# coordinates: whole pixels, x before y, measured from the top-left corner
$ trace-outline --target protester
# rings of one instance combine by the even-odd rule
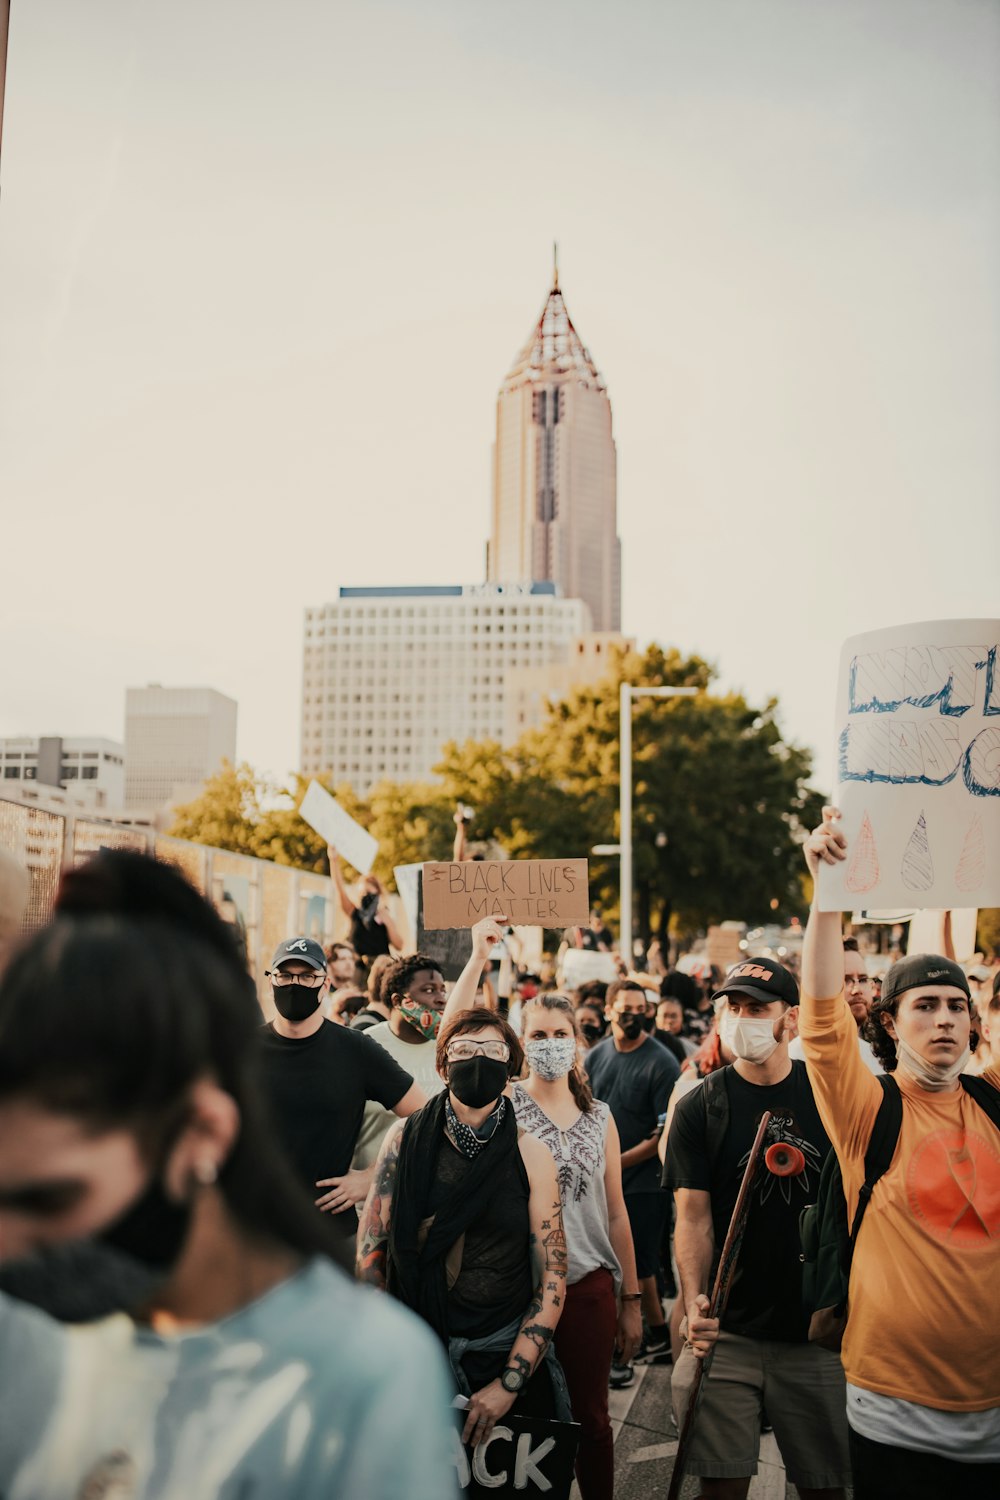
[[[682,1035],[684,1023],[684,1014],[682,1004],[678,999],[669,996],[660,1000],[655,1010],[656,1024],[653,1034],[657,1041],[669,1050],[683,1070],[684,1062],[698,1050],[694,1042]]]
[[[873,984],[855,938],[843,939],[845,997],[858,1030],[858,1047],[862,1060],[872,1073],[881,1074],[884,1070],[863,1032],[873,1000]],[[794,1060],[805,1060],[804,1045],[801,1036],[796,1036],[789,1045],[789,1056]]]
[[[326,949],[328,983],[331,991],[350,986],[356,985],[358,977],[358,958],[351,943],[341,942],[332,942]]]
[[[575,1016],[583,1048],[589,1050],[606,1036],[608,1022],[605,1015],[605,1007],[603,999],[591,1001],[582,1000],[576,1005]],[[602,986],[602,990],[606,991],[607,986]]]
[[[437,1068],[436,1041],[447,999],[446,986],[435,959],[419,953],[392,961],[382,980],[382,989],[390,1004],[390,1020],[373,1026],[366,1033],[367,1039],[382,1047],[414,1081],[428,1098],[442,1090],[443,1082]],[[354,1169],[367,1169],[375,1163],[384,1135],[394,1120],[394,1112],[371,1100],[366,1107],[353,1158]]]
[[[141,1500],[181,1494],[211,1500],[238,1495],[324,1500],[333,1495],[432,1500],[455,1494],[446,1370],[432,1339],[405,1311],[365,1295],[336,1266],[341,1242],[295,1184],[275,1146],[258,1076],[259,1007],[227,926],[175,869],[136,854],[104,851],[66,876],[54,919],[15,959],[0,986],[0,1230],[3,1285],[38,1304],[0,1295],[0,1494],[36,1500],[122,1495]],[[70,1328],[38,1307],[78,1323]]]
[[[425,1103],[425,1093],[385,1050],[370,1042],[366,1036],[326,1020],[321,1006],[326,984],[326,955],[317,941],[302,937],[287,940],[277,948],[269,973],[277,1015],[261,1031],[263,1079],[280,1137],[300,1181],[308,1190],[323,1189],[315,1205],[330,1216],[343,1235],[355,1234],[357,1223],[355,1205],[365,1201],[372,1173],[350,1168],[367,1101],[374,1100],[403,1119]]]
[[[902,1100],[902,1121],[893,1161],[873,1189],[853,1255],[843,1352],[856,1500],[932,1500],[946,1494],[979,1500],[1000,1495],[1000,1346],[989,1309],[1000,1274],[1000,1043],[992,1007],[984,1029],[993,1064],[978,1080],[961,1078],[969,1056],[970,998],[961,966],[945,956],[916,954],[892,964],[869,1014],[866,1033]],[[840,1162],[850,1223],[864,1178],[864,1158],[884,1091],[858,1057],[853,1019],[843,998],[844,959],[839,912],[820,912],[813,906],[804,941],[802,1034],[812,1085]],[[848,854],[838,809],[828,807],[804,849],[814,883],[822,861],[833,866]]]
[[[383,984],[386,973],[395,961],[391,954],[383,954],[373,959],[368,970],[366,987],[367,997],[365,1006],[357,1015],[351,1024],[353,1029],[366,1030],[390,1018],[391,1008],[384,996]]]
[[[690,975],[676,968],[668,971],[660,981],[660,994],[662,998],[672,998],[680,1001],[684,1015],[682,1034],[694,1040],[697,1045],[710,1029],[713,1018],[712,1002],[700,984]]]
[[[611,1500],[614,1484],[613,1438],[608,1409],[608,1381],[616,1343],[625,1362],[634,1357],[641,1339],[640,1299],[630,1227],[623,1197],[618,1132],[607,1105],[594,1100],[579,1061],[580,1040],[571,1002],[561,994],[541,993],[525,1003],[522,1015],[527,1078],[511,1082],[509,1092],[518,1126],[536,1136],[551,1152],[557,1167],[568,1256],[566,1299],[555,1337],[556,1353],[565,1372],[574,1419],[582,1426],[576,1469],[582,1500]],[[469,962],[454,987],[445,1012],[445,1024],[465,1007],[502,928],[487,918],[472,928],[473,949]]]
[[[606,996],[612,1033],[584,1055],[583,1065],[595,1098],[608,1104],[619,1134],[624,1197],[631,1228],[646,1328],[642,1357],[669,1360],[669,1338],[657,1287],[660,1245],[670,1201],[660,1186],[656,1150],[661,1121],[680,1070],[676,1061],[644,1028],[646,1013],[645,991],[632,981],[620,980],[610,985]],[[620,1383],[627,1381],[627,1361],[613,1373]]]
[[[393,919],[384,888],[378,878],[370,874],[361,878],[360,899],[356,902],[346,889],[338,851],[328,845],[328,858],[341,909],[351,922],[350,942],[362,966],[367,968],[375,957],[403,948],[403,941]]]
[[[446,1344],[457,1384],[469,1401],[462,1440],[473,1445],[487,1440],[495,1424],[509,1413],[569,1420],[569,1403],[552,1343],[565,1298],[566,1246],[555,1165],[549,1150],[529,1132],[520,1133],[505,1087],[524,1065],[520,1041],[502,1018],[480,1009],[462,1011],[442,1028],[437,1043],[438,1065],[447,1087],[408,1121],[391,1128],[383,1142],[359,1232],[358,1273],[363,1280],[388,1289],[426,1320]],[[415,1387],[414,1405],[423,1410],[423,1391]]]
[[[729,1500],[746,1494],[749,1478],[756,1472],[763,1408],[767,1411],[789,1478],[804,1500],[838,1500],[850,1479],[843,1376],[836,1354],[808,1341],[808,1320],[803,1307],[798,1219],[801,1209],[812,1200],[829,1144],[814,1103],[804,1063],[789,1061],[785,1017],[799,1003],[795,978],[776,961],[760,958],[736,965],[717,994],[719,1038],[737,1060],[711,1075],[677,1104],[666,1147],[665,1179],[674,1192],[676,1210],[675,1251],[686,1316],[687,1344],[673,1372],[674,1415],[681,1422],[694,1378],[695,1362],[715,1346],[710,1378],[705,1381],[688,1464],[689,1472],[700,1476],[703,1500]],[[765,1172],[755,1188],[735,1279],[723,1320],[707,1317],[709,1294],[760,1116],[771,1112],[765,1144],[788,1143],[803,1153],[804,1167],[799,1176],[778,1178]]]

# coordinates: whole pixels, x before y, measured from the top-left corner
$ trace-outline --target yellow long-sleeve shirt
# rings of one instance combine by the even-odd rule
[[[1000,1132],[963,1088],[943,1093],[928,1091],[896,1074],[903,1102],[903,1127],[892,1163],[874,1190],[857,1243],[850,1280],[849,1315],[842,1354],[847,1381],[871,1391],[946,1411],[978,1411],[1000,1405],[1000,1338],[997,1333],[997,1290],[1000,1286]],[[799,1025],[809,1076],[820,1114],[841,1165],[850,1223],[864,1178],[864,1158],[883,1090],[858,1053],[856,1026],[842,994],[824,1001],[802,996]],[[1000,1088],[1000,1072],[992,1067],[982,1076]]]

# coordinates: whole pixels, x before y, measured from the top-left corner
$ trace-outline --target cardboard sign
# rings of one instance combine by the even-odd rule
[[[834,866],[820,865],[818,889],[820,910],[951,909],[1000,905],[1000,620],[962,620],[919,623],[853,637],[843,647],[836,700],[839,782],[834,799],[842,811],[848,858]]]
[[[580,1429],[578,1424],[511,1416],[496,1425],[488,1439],[472,1448],[461,1445],[461,1428],[465,1420],[465,1411],[459,1411],[457,1415],[455,1458],[459,1489],[467,1500],[529,1500],[545,1495],[546,1500],[569,1500]]]
[[[586,923],[590,914],[586,859],[561,860],[475,861],[424,864],[422,884],[425,928],[470,928],[484,917],[506,917],[511,924],[557,927]]]
[[[378,841],[350,816],[320,784],[312,780],[299,809],[299,815],[363,877],[370,872],[378,850]]]

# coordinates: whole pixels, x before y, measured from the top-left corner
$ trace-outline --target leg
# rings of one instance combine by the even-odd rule
[[[688,1474],[701,1477],[701,1493],[705,1500],[745,1500],[751,1477],[756,1473],[759,1444],[762,1371],[760,1342],[723,1332],[720,1336],[713,1361],[701,1387],[701,1402],[692,1435],[687,1464]],[[673,1369],[672,1388],[674,1415],[679,1431],[683,1424],[698,1362],[687,1346]]]
[[[646,1324],[648,1343],[660,1346],[665,1352],[670,1344],[657,1285],[657,1275],[661,1237],[670,1201],[669,1195],[661,1190],[626,1195],[625,1201],[633,1237],[639,1286],[642,1296],[642,1309]]]
[[[606,1270],[597,1270],[567,1288],[563,1311],[555,1334],[555,1348],[567,1381],[574,1418],[582,1425],[576,1470],[582,1500],[612,1500],[614,1487],[613,1437],[608,1410],[608,1380],[617,1325],[617,1310],[612,1277]]]
[[[940,1500],[951,1495],[958,1500],[994,1500],[1000,1492],[1000,1464],[962,1463],[933,1454],[903,1449],[871,1440],[850,1429],[850,1454],[854,1468],[854,1500]]]
[[[764,1383],[763,1399],[790,1482],[794,1483],[802,1500],[844,1500],[844,1488],[852,1482],[846,1409],[846,1385],[839,1355],[815,1345],[765,1341],[763,1345]]]

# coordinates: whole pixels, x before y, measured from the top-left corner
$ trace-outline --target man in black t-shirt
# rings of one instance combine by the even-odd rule
[[[702,1477],[703,1500],[742,1500],[757,1466],[762,1410],[765,1406],[789,1476],[803,1500],[839,1500],[850,1481],[844,1379],[838,1355],[808,1342],[808,1319],[803,1310],[798,1220],[801,1209],[814,1198],[820,1171],[830,1146],[818,1114],[804,1064],[788,1059],[789,1012],[798,1008],[798,988],[792,975],[775,961],[760,959],[738,964],[715,997],[720,1038],[737,1060],[699,1085],[677,1104],[666,1147],[663,1183],[674,1190],[677,1217],[674,1246],[687,1320],[687,1344],[672,1376],[675,1412],[682,1421],[698,1358],[715,1348],[689,1458],[689,1471]],[[781,1141],[800,1150],[805,1163],[799,1175],[779,1177],[764,1170],[757,1180],[727,1309],[721,1323],[706,1316],[717,1263],[760,1118],[765,1111],[772,1113],[764,1147]]]
[[[269,972],[277,1015],[262,1029],[263,1075],[279,1135],[295,1171],[322,1211],[327,1211],[346,1236],[355,1233],[357,1226],[356,1204],[365,1201],[373,1171],[350,1169],[366,1103],[374,1099],[403,1119],[426,1103],[426,1096],[409,1074],[383,1049],[360,1033],[325,1020],[321,1006],[326,990],[326,956],[318,941],[302,937],[287,940],[278,947]]]

